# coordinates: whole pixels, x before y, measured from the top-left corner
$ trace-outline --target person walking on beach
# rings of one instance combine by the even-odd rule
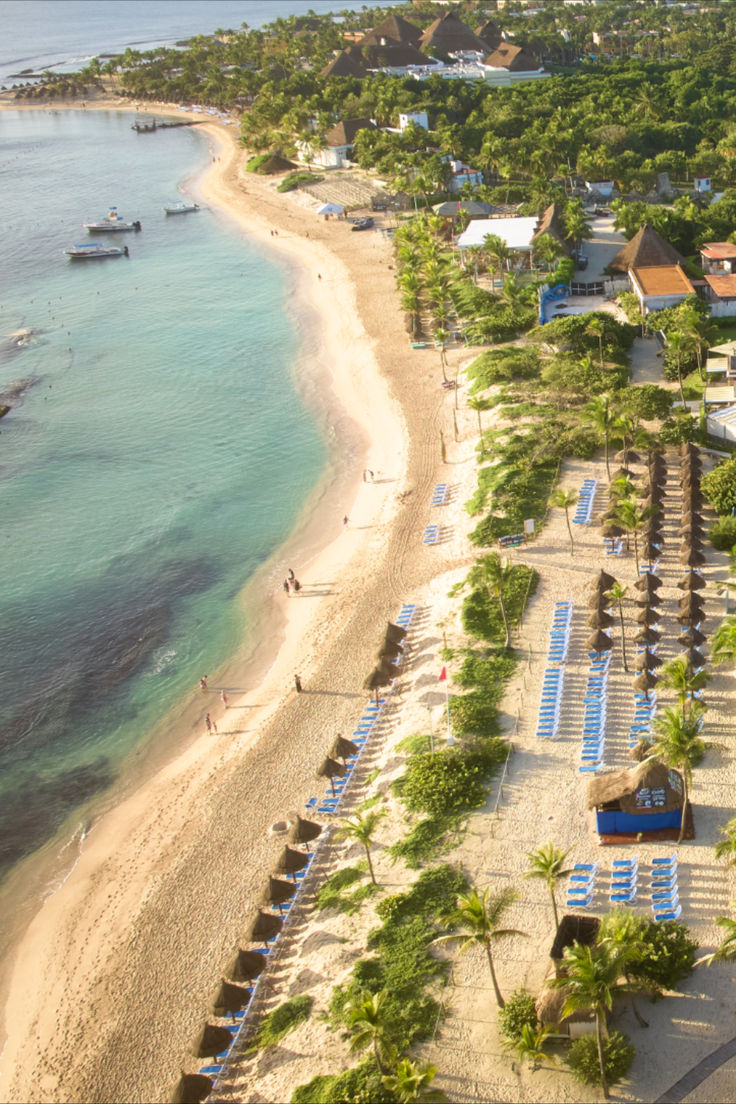
[[[345,528],[348,526],[349,517],[346,514],[343,519],[343,524]]]
[[[300,677],[297,673],[294,677],[295,687],[296,691],[298,694],[302,692],[302,685]]]
[[[199,688],[203,691],[207,691],[207,675],[201,677],[199,681]]]
[[[209,713],[205,717],[205,724],[208,734],[211,734],[214,725],[214,731],[217,732],[216,726],[212,720]]]
[[[294,570],[290,568],[288,571],[288,578],[291,582],[295,579],[295,575]]]
[[[293,588],[294,591],[298,593],[301,589],[301,583],[296,579],[295,578],[292,584]]]
[[[221,689],[220,694],[220,698],[226,710],[228,707],[228,697],[224,689]]]
[[[286,578],[283,582],[283,588],[286,594],[289,595],[290,591],[289,581]]]

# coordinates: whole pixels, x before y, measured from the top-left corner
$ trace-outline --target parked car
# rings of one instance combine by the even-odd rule
[[[589,258],[585,255],[579,252],[574,256],[575,263],[578,270],[584,270],[588,267]]]
[[[373,218],[368,216],[356,220],[353,224],[351,228],[352,231],[359,231],[366,230],[373,227],[374,223]]]
[[[602,207],[597,207],[593,210],[596,216],[605,217],[610,217],[612,213],[609,209]]]

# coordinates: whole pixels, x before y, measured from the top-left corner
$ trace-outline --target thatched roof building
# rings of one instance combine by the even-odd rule
[[[421,30],[398,15],[392,14],[363,36],[359,41],[359,46],[367,46],[395,44],[418,46],[421,36]]]
[[[354,77],[361,79],[366,76],[367,71],[360,48],[351,46],[341,52],[321,70],[321,76],[326,78],[331,76],[340,77]]]
[[[592,1033],[595,1029],[595,1020],[592,1013],[582,1010],[575,1011],[567,1016],[563,1016],[563,1009],[566,999],[566,995],[564,989],[543,988],[535,1003],[539,1020],[541,1027],[550,1026],[555,1029],[555,1033],[573,1038]]]
[[[592,946],[596,941],[600,924],[600,918],[592,915],[574,914],[565,914],[560,922],[550,953],[551,958],[555,964],[556,969],[563,958],[564,950],[576,942],[584,946]]]
[[[650,268],[678,265],[684,265],[685,261],[681,254],[663,238],[648,222],[637,233],[616,255],[610,263],[609,268],[615,271],[627,272],[631,269]]]
[[[680,826],[684,793],[682,775],[650,757],[633,769],[601,774],[589,782],[587,794],[587,807],[596,812],[596,829],[600,835],[631,834]]]
[[[461,53],[487,53],[486,43],[481,39],[453,12],[449,11],[433,21],[421,35],[420,44],[423,50],[433,50],[439,54],[450,55]]]
[[[510,72],[534,72],[541,68],[540,64],[531,52],[525,48],[508,42],[501,42],[495,50],[484,59],[483,64],[491,68],[504,69]]]
[[[532,237],[532,243],[546,234],[553,238],[564,249],[569,252],[573,244],[563,225],[559,203],[553,202],[543,213],[540,219],[538,227]]]

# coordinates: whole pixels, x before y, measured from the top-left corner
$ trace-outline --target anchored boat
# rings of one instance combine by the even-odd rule
[[[189,203],[181,202],[179,203],[164,206],[164,210],[167,215],[172,215],[192,212],[193,211],[199,210],[199,205],[195,203]]]
[[[129,222],[122,219],[119,215],[116,207],[110,207],[107,217],[97,222],[92,222],[83,224],[84,228],[92,232],[100,232],[141,231],[141,224],[139,220]]]
[[[129,251],[127,246],[107,246],[100,243],[86,243],[76,245],[70,249],[65,250],[66,255],[73,259],[86,259],[125,256],[129,256]]]

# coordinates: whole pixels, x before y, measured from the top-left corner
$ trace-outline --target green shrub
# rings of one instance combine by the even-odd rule
[[[458,818],[451,816],[431,817],[420,820],[404,838],[391,846],[388,851],[394,861],[402,860],[409,869],[417,869],[427,861],[441,854],[452,846],[454,841],[453,830],[457,828]]]
[[[261,166],[267,162],[271,158],[272,154],[270,153],[262,153],[250,158],[246,164],[246,171],[259,172]]]
[[[676,921],[657,922],[651,919],[642,933],[640,944],[641,958],[630,969],[631,974],[664,990],[671,990],[693,971],[698,944],[690,938],[688,926]]]
[[[675,445],[696,440],[698,436],[698,420],[687,413],[683,413],[667,419],[662,425],[659,432],[660,443],[667,445]]]
[[[503,645],[505,641],[505,629],[498,599],[484,588],[476,588],[464,599],[461,616],[464,631],[476,639],[485,640],[492,644]],[[520,622],[525,598],[534,594],[539,580],[539,575],[535,570],[524,565],[515,565],[511,574],[511,578],[504,595],[504,602],[509,623],[512,627]]]
[[[713,470],[702,477],[701,486],[703,493],[718,515],[730,515],[732,510],[736,509],[736,457],[718,464]]]
[[[583,1036],[572,1043],[567,1056],[567,1062],[575,1078],[585,1084],[592,1086],[601,1086],[600,1068],[596,1036],[592,1034]],[[604,1065],[609,1085],[617,1082],[628,1073],[634,1058],[635,1048],[629,1041],[627,1036],[615,1030],[604,1043]]]
[[[309,1083],[296,1087],[291,1098],[292,1104],[374,1104],[395,1104],[397,1097],[382,1085],[382,1076],[373,1058],[367,1060],[359,1066],[345,1071],[337,1075],[323,1075],[313,1078]]]
[[[713,547],[721,551],[730,551],[736,543],[736,517],[727,516],[725,517],[720,517],[710,529],[708,536]]]
[[[537,379],[539,375],[539,357],[536,350],[509,347],[484,352],[472,362],[466,371],[468,379],[472,381],[472,393],[487,389],[495,384],[515,380]]]
[[[499,1021],[501,1034],[512,1044],[516,1044],[521,1040],[523,1027],[528,1026],[536,1030],[538,1023],[538,1017],[534,999],[524,988],[513,991],[506,999],[505,1007],[499,1010]]]
[[[472,691],[466,695],[452,697],[449,704],[451,725],[453,732],[457,735],[471,734],[481,736],[495,736],[498,732],[498,723],[496,703],[496,697],[490,695],[485,691]]]
[[[495,696],[496,701],[500,701],[504,691],[504,685],[512,675],[518,659],[512,654],[501,652],[488,655],[469,650],[460,669],[453,677],[453,681],[463,689],[485,688]]]
[[[297,170],[288,174],[278,186],[276,190],[280,193],[288,192],[297,188],[303,184],[315,184],[323,180],[323,176]]]
[[[667,418],[671,410],[675,397],[672,392],[653,384],[644,384],[631,388],[626,395],[626,404],[632,412],[642,419],[648,421]]]
[[[408,810],[427,813],[431,816],[439,816],[482,807],[486,801],[487,788],[479,771],[468,766],[464,753],[460,749],[454,748],[415,757],[410,763],[401,785],[401,797]]]
[[[342,868],[328,878],[319,889],[315,903],[317,910],[322,910],[328,908],[335,908],[344,913],[351,914],[357,911],[365,899],[377,892],[378,887],[369,882],[361,886],[351,894],[346,894],[345,890],[367,877],[367,864],[363,863],[353,867]]]
[[[252,1052],[272,1047],[278,1044],[282,1038],[308,1019],[311,1013],[313,998],[307,995],[301,995],[288,1000],[264,1017],[252,1042],[248,1049]]]

